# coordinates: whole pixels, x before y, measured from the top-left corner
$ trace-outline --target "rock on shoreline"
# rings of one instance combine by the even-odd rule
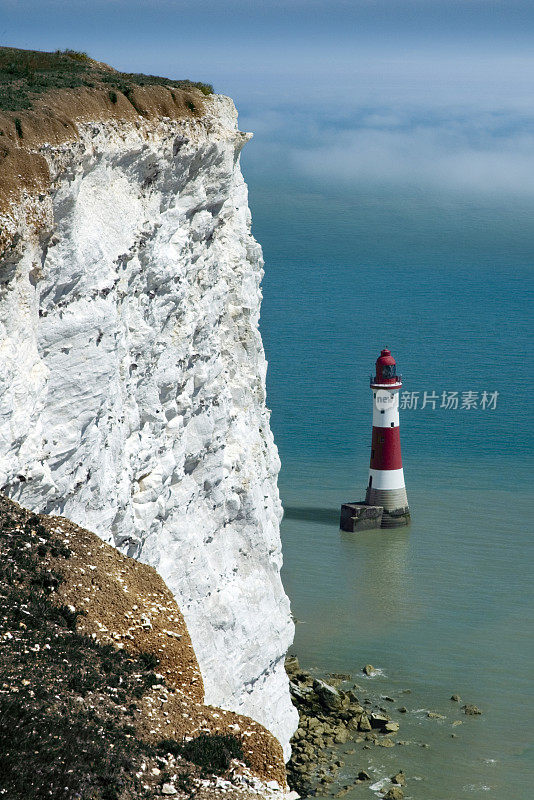
[[[290,680],[290,690],[293,701],[299,712],[299,725],[292,741],[293,754],[288,766],[288,785],[302,796],[321,794],[334,782],[337,774],[343,763],[338,757],[336,747],[352,740],[360,743],[366,740],[382,746],[391,747],[395,744],[388,736],[399,731],[399,723],[392,720],[382,708],[369,708],[369,701],[360,702],[354,690],[360,688],[355,685],[349,691],[344,691],[302,669],[296,656],[287,656],[286,661],[286,670]],[[340,797],[348,793],[353,786],[367,782],[372,778],[364,769],[360,769],[352,784],[341,789],[335,796]],[[339,678],[334,677],[333,684],[351,678],[347,674]],[[399,786],[400,793],[396,796],[403,797]]]
[[[385,800],[403,800],[407,779],[406,773],[389,759],[387,763],[397,771],[387,779],[382,773],[377,784],[377,770],[369,768],[371,762],[364,752],[379,747],[393,748],[397,745],[413,745],[427,749],[430,745],[419,738],[403,740],[396,739],[401,724],[389,716],[390,707],[384,706],[398,702],[388,694],[371,695],[361,686],[352,682],[351,676],[346,673],[329,673],[319,676],[303,669],[295,655],[287,656],[285,667],[289,678],[291,696],[299,714],[299,726],[292,740],[293,755],[287,766],[289,787],[303,797],[317,796],[341,798],[363,784],[376,788]],[[436,711],[418,708],[410,710],[420,722],[428,719],[428,726],[443,725],[448,716]],[[467,703],[460,708],[465,715],[476,717],[483,713],[477,706]],[[367,664],[361,671],[368,676],[376,674],[380,671]],[[403,704],[395,708],[399,714],[406,715],[409,711]],[[456,719],[448,722],[455,729],[463,720]],[[460,704],[460,696],[454,693],[449,699]],[[411,695],[411,689],[403,689],[401,694]],[[348,764],[341,760],[346,754]],[[456,732],[449,735],[456,739]]]

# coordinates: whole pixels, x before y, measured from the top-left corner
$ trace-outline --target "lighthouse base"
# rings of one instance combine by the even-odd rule
[[[349,503],[342,505],[341,509],[340,524],[340,529],[344,531],[351,532],[382,528],[389,528],[400,527],[408,525],[410,521],[410,513],[408,505],[394,510],[385,510],[383,506],[376,506],[363,503]]]

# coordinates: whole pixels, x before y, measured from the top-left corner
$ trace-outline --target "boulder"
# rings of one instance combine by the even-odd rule
[[[358,725],[359,730],[362,731],[370,731],[372,727],[369,719],[367,715],[365,713],[361,715]]]
[[[366,781],[371,780],[371,775],[370,777],[369,773],[364,770],[361,770],[358,774],[357,778],[362,781]]]
[[[483,713],[476,705],[470,704],[465,704],[462,708],[462,709],[466,715],[480,715]]]
[[[450,699],[455,702],[461,702],[461,699],[459,695],[457,694],[453,694]]]
[[[398,708],[398,710],[399,712],[405,714],[403,713],[407,713],[407,708],[404,706],[402,706]]]
[[[404,772],[401,770],[395,775],[391,778],[392,783],[398,785],[402,786],[406,785],[406,778]]]
[[[310,698],[310,694],[313,694],[309,688],[303,687],[298,687],[295,683],[290,682],[289,686],[291,695],[297,702],[297,704],[305,704],[309,703],[312,698]]]
[[[383,796],[383,800],[403,800],[404,796],[402,789],[398,786],[392,786]]]
[[[362,668],[362,672],[366,675],[368,676],[372,676],[376,671],[374,667],[372,665],[368,664]]]
[[[400,727],[399,723],[394,721],[390,721],[385,724],[384,729],[387,733],[397,733]]]
[[[291,655],[287,655],[285,661],[285,669],[288,674],[299,672],[301,668],[297,656]]]
[[[334,741],[338,744],[345,744],[349,738],[347,730],[344,728],[340,728],[336,733]]]
[[[313,689],[323,707],[329,710],[339,710],[342,706],[343,698],[339,691],[334,687],[321,680],[315,679],[313,682]]]

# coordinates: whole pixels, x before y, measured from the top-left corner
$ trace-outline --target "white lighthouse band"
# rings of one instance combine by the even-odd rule
[[[392,390],[379,389],[373,391],[373,427],[399,427],[399,400],[398,391]]]

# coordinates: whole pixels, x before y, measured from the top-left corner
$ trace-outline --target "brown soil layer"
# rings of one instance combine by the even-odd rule
[[[281,786],[285,786],[285,770],[282,749],[275,737],[259,724],[244,716],[203,704],[204,692],[200,671],[183,617],[172,594],[156,571],[151,567],[124,556],[97,536],[64,518],[33,514],[0,495],[0,518],[7,515],[20,520],[21,525],[36,519],[57,542],[71,551],[68,558],[48,548],[40,563],[42,571],[60,575],[64,579],[50,594],[51,602],[59,607],[68,607],[73,614],[77,614],[75,630],[104,645],[110,644],[135,656],[151,654],[159,661],[154,668],[161,681],[149,688],[137,701],[138,710],[134,717],[136,737],[154,746],[165,739],[182,741],[184,737],[195,737],[202,733],[232,734],[242,741],[244,755],[252,773],[264,780],[276,780]],[[93,700],[87,695],[82,702],[89,705]]]

